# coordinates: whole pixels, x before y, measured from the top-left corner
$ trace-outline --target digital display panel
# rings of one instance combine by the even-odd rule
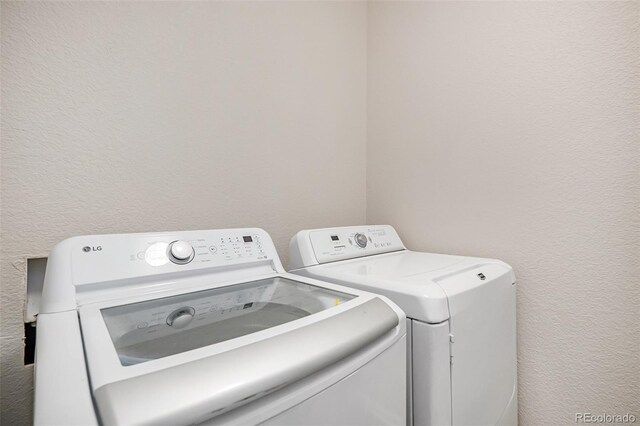
[[[252,237],[250,236],[243,236],[243,239],[245,243],[248,243],[253,242]]]
[[[338,241],[339,239],[339,237],[335,235],[332,235],[331,238],[332,241]]]

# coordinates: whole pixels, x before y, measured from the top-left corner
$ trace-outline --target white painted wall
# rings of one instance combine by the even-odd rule
[[[289,3],[285,2],[58,2],[2,2],[2,160],[1,329],[2,425],[29,424],[31,411],[32,369],[23,367],[21,342],[25,284],[25,257],[46,255],[55,243],[74,234],[259,226],[270,232],[284,258],[289,237],[302,228],[357,223],[365,221],[366,55],[366,3],[352,2]]]
[[[520,424],[525,425],[575,424],[575,412],[622,414],[630,411],[640,418],[640,336],[639,159],[640,81],[639,2],[370,2],[368,25],[368,67],[367,222],[394,224],[411,249],[501,258],[513,265],[518,276],[519,366]]]

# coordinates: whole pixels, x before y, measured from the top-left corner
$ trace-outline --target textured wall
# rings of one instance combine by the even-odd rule
[[[362,223],[365,211],[365,112],[368,105],[367,186],[368,222],[394,223],[411,248],[501,258],[514,265],[519,278],[520,419],[525,425],[573,423],[575,411],[639,413],[638,366],[639,198],[638,3],[371,2],[367,26],[364,3],[2,3],[2,165],[0,266],[1,270],[1,423],[22,424],[30,422],[32,369],[23,367],[21,341],[25,257],[45,255],[58,240],[77,234],[260,225],[271,232],[284,257],[287,239],[300,228]]]
[[[575,412],[610,413],[633,412],[640,419],[640,375],[639,172],[640,168],[639,99],[639,2],[372,2],[369,6],[368,35],[368,67],[367,222],[394,224],[411,249],[501,258],[513,265],[519,280],[518,299],[520,422],[524,425],[575,424]]]
[[[205,2],[39,3],[2,1],[2,239],[0,257],[2,271],[1,318],[2,424],[26,424],[30,421],[32,369],[23,367],[21,341],[25,283],[25,257],[45,255],[60,239],[79,234],[254,226],[262,227],[272,234],[284,258],[289,238],[300,228],[364,222],[365,216],[366,60],[366,4],[344,2],[294,3]]]

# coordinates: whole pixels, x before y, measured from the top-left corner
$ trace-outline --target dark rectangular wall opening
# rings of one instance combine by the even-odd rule
[[[24,365],[29,365],[34,364],[35,353],[36,335],[36,328],[34,323],[24,323]]]

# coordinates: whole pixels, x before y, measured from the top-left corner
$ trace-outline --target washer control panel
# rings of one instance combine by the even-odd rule
[[[394,229],[389,226],[382,225],[378,226],[372,226],[332,228],[313,230],[309,232],[309,239],[316,258],[319,263],[323,263],[394,251],[403,250],[404,246]]]
[[[265,231],[255,228],[241,229],[200,231],[169,232],[150,234],[132,234],[87,236],[70,239],[73,281],[76,285],[196,269],[224,267],[254,262],[274,261],[279,268],[279,260],[272,241]]]

